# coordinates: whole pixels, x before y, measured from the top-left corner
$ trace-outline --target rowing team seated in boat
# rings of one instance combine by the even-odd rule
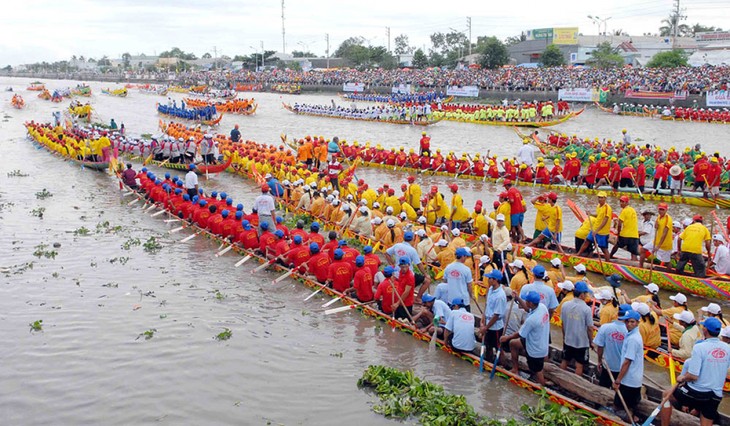
[[[357,101],[364,101],[386,103],[414,103],[418,104],[427,103],[431,103],[434,110],[436,105],[441,103],[448,97],[442,92],[429,91],[431,92],[409,93],[395,93],[386,95],[380,94],[352,93],[348,93],[343,96],[344,98]]]
[[[671,108],[665,108],[661,114],[665,117],[669,117],[682,120],[691,121],[698,121],[717,122],[730,123],[730,110],[727,108],[706,108],[690,108],[676,107],[672,106]]]
[[[190,163],[194,162],[199,153],[202,158],[202,162],[206,164],[216,164],[222,159],[219,150],[218,140],[213,139],[212,134],[204,134],[203,137],[197,140],[191,136],[186,140],[181,137],[176,139],[167,135],[159,136],[154,136],[149,140],[143,140],[127,138],[119,138],[118,143],[120,153],[127,153],[133,156],[146,158],[150,156],[156,161],[164,161],[173,164],[177,164]]]
[[[33,121],[26,123],[26,128],[30,136],[35,140],[63,156],[85,161],[100,162],[108,162],[111,156],[112,144],[108,134],[105,130],[100,132],[77,128],[71,129],[64,129],[59,126],[53,127],[49,124],[40,124]]]
[[[169,115],[188,120],[212,120],[217,113],[215,106],[211,105],[205,107],[193,108],[186,108],[184,102],[181,102],[181,107],[178,108],[175,103],[177,101],[173,101],[173,106],[158,104],[157,109],[159,113]]]
[[[529,370],[540,384],[547,385],[542,372],[549,352],[550,318],[559,307],[564,343],[562,368],[575,361],[577,374],[588,363],[590,347],[596,348],[601,366],[601,384],[616,389],[615,407],[624,406],[630,414],[640,401],[643,378],[644,342],[641,330],[642,319],[651,313],[643,301],[633,305],[619,304],[609,291],[601,288],[595,298],[605,303],[599,313],[601,325],[594,337],[593,311],[586,302],[594,291],[585,281],[563,281],[559,287],[565,298],[560,302],[554,288],[549,285],[552,276],[539,264],[531,268],[532,279],[515,291],[502,285],[509,271],[493,267],[488,272],[485,266],[488,261],[475,265],[473,251],[465,246],[455,247],[454,258],[443,270],[444,281],[430,295],[430,278],[415,242],[416,233],[408,230],[403,233],[403,240],[385,251],[383,261],[371,246],[364,247],[362,253],[332,230],[326,242],[318,222],[313,222],[307,232],[303,221],[298,221],[293,229],[289,229],[279,217],[273,225],[254,211],[246,215],[241,204],[233,208],[233,200],[224,193],[206,196],[202,189],[184,192],[185,184],[179,177],[160,179],[144,169],[137,176],[141,189],[148,199],[182,220],[189,221],[245,249],[256,253],[342,293],[351,295],[363,304],[378,302],[378,309],[386,315],[409,321],[423,330],[442,334],[447,345],[457,352],[472,352],[481,340],[487,359],[494,360],[501,350],[509,353],[513,372],[519,375],[519,356],[525,355]],[[674,408],[697,412],[704,421],[715,418],[730,361],[729,328],[724,328],[716,306],[709,305],[707,318],[697,324],[690,312],[677,307],[678,313],[672,316],[684,327],[683,338],[691,333],[692,347],[678,381],[680,386],[669,391]],[[484,310],[476,302],[475,306],[482,314],[480,321],[470,312],[478,295],[472,294],[475,277],[487,291]],[[677,304],[686,305],[686,298],[679,294],[670,298]],[[665,406],[662,415],[668,420],[671,416],[671,407]],[[261,197],[268,197],[269,187],[264,184]],[[616,284],[610,282],[616,296]]]
[[[294,112],[308,114],[342,118],[349,118],[366,119],[384,121],[409,120],[421,121],[430,119],[432,112],[431,106],[428,104],[408,107],[394,106],[396,105],[373,106],[362,108],[336,106],[333,101],[333,106],[323,105],[311,105],[294,103],[293,108]]]
[[[205,100],[187,99],[187,104],[192,107],[202,107],[210,105],[214,106],[218,112],[223,112],[236,113],[249,111],[255,106],[255,98],[249,99],[235,99],[231,100],[210,102]]]
[[[456,120],[496,121],[511,122],[542,121],[548,121],[554,117],[554,104],[550,101],[549,102],[531,103],[527,103],[519,105],[502,106],[496,105],[475,105],[445,104],[440,106],[434,114],[437,117],[443,116],[445,119]],[[560,116],[569,113],[569,109],[561,109]]]

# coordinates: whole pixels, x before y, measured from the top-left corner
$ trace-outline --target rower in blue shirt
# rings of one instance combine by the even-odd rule
[[[505,292],[501,284],[503,277],[501,271],[494,269],[485,276],[488,280],[489,287],[485,305],[484,315],[481,322],[481,330],[484,334],[483,341],[486,347],[486,358],[489,362],[493,362],[494,358],[494,351],[498,350],[500,335],[504,325],[507,307],[507,301]]]
[[[473,315],[464,309],[465,305],[462,298],[457,298],[452,301],[452,311],[445,326],[444,339],[447,345],[451,347],[454,351],[461,352],[469,352],[473,351],[476,345],[474,336],[475,330],[475,320]]]
[[[523,286],[520,292],[519,299],[525,299],[522,297],[531,291],[537,292],[540,296],[540,302],[545,305],[551,316],[559,304],[553,288],[547,285],[544,281],[546,274],[545,268],[541,265],[536,265],[532,270],[534,277],[534,282]]]
[[[621,350],[628,331],[624,322],[617,319],[609,323],[603,324],[598,330],[593,340],[598,358],[597,367],[600,373],[599,381],[599,385],[611,389],[612,383],[608,374],[612,374],[614,378],[617,376],[621,366]],[[619,305],[619,316],[623,316],[632,307],[627,304]],[[604,366],[604,358],[610,370],[610,373]]]
[[[470,312],[470,308],[469,299],[470,301],[469,287],[473,279],[471,269],[464,264],[467,257],[470,256],[468,251],[464,247],[460,247],[455,250],[456,260],[447,266],[444,270],[443,276],[448,284],[448,293],[452,305],[454,300],[458,298],[465,302],[465,310]]]
[[[722,330],[722,323],[716,317],[710,317],[701,323],[704,340],[696,342],[693,348],[691,358],[686,361],[685,365],[686,369],[677,379],[677,386],[668,400],[671,404],[667,404],[662,408],[661,415],[662,424],[670,424],[673,407],[679,409],[686,406],[691,410],[697,410],[700,414],[700,426],[711,426],[717,415],[717,409],[723,397],[723,388],[728,368],[730,368],[730,346],[717,338]]]
[[[526,353],[528,367],[541,385],[545,386],[545,380],[543,372],[545,358],[549,354],[550,318],[547,307],[542,303],[540,294],[535,291],[529,291],[522,299],[527,311],[529,312],[522,327],[516,332],[500,339],[500,343],[509,342],[511,355],[512,374],[519,375],[519,357],[520,353]]]
[[[643,379],[643,361],[644,357],[643,340],[638,328],[639,321],[641,317],[639,313],[633,310],[629,310],[622,316],[618,319],[625,322],[628,331],[622,347],[621,356],[621,367],[613,386],[617,392],[614,398],[614,406],[619,410],[623,405],[618,394],[621,394],[626,405],[633,417],[630,421],[633,423],[638,422],[638,418],[634,414],[641,399],[641,390]]]

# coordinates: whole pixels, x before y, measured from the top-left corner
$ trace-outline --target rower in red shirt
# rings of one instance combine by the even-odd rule
[[[525,164],[521,164],[519,168],[518,179],[519,180],[525,182],[532,182],[533,180],[533,170]]]
[[[536,172],[536,182],[540,184],[549,184],[551,181],[550,173],[547,168],[544,164],[540,163],[537,167]]]
[[[286,238],[283,231],[277,229],[274,233],[274,235],[277,239],[275,243],[273,248],[273,252],[274,256],[281,265],[287,266],[288,264],[284,259],[289,253],[290,247]]]
[[[329,268],[330,262],[326,253],[321,253],[319,244],[315,242],[309,243],[310,259],[303,264],[305,270],[314,275],[317,281],[322,284],[326,284],[329,274]]]
[[[231,241],[241,232],[240,221],[242,216],[242,212],[236,212],[235,218],[231,216],[227,209],[221,212],[223,219],[224,219],[220,226],[221,232],[221,236]]]
[[[364,256],[357,256],[355,263],[357,270],[354,275],[353,283],[353,287],[346,290],[345,293],[349,295],[354,293],[359,302],[364,303],[369,302],[373,300],[373,286],[374,282],[373,275],[369,267],[365,266],[365,260]]]
[[[294,268],[298,268],[302,266],[305,262],[309,260],[311,256],[308,248],[303,245],[303,241],[302,236],[296,235],[292,238],[293,245],[287,257],[287,263],[290,267]]]
[[[641,192],[643,193],[647,175],[646,170],[645,163],[644,165],[645,159],[644,155],[638,158],[639,163],[637,167],[636,174],[636,184]]]
[[[550,183],[562,183],[567,179],[563,173],[563,169],[560,165],[560,160],[555,158],[553,167],[550,171]]]
[[[398,153],[395,158],[395,165],[398,167],[404,167],[408,158],[407,154],[405,152],[403,147],[401,147]]]
[[[421,170],[429,170],[431,166],[431,159],[428,153],[424,153],[420,158],[420,166]]]
[[[702,158],[697,159],[693,168],[695,179],[693,187],[695,191],[699,189],[706,193],[708,190],[706,187],[707,182],[709,182],[708,176],[710,169],[710,165],[707,161],[705,157],[700,157]]]
[[[208,220],[207,228],[214,234],[219,235],[221,234],[221,224],[224,219],[221,214],[217,210],[217,206],[211,204],[209,207],[210,216]]]
[[[378,303],[379,310],[386,314],[391,315],[393,314],[393,306],[399,301],[394,291],[395,283],[392,277],[393,273],[393,267],[389,266],[386,266],[383,271],[385,278],[378,286],[375,293],[374,298]]]
[[[395,313],[395,318],[410,318],[412,315],[412,309],[414,301],[415,276],[411,269],[411,262],[409,257],[401,257],[398,262],[399,270],[399,274],[396,281],[396,288],[400,296],[400,300],[397,300],[398,306]],[[401,300],[403,304],[400,304]]]
[[[608,184],[608,176],[611,169],[611,165],[607,158],[607,153],[601,153],[601,159],[597,162],[595,171],[596,175],[597,186]]]
[[[511,229],[510,231],[514,240],[518,242],[524,240],[524,233],[522,227],[524,219],[524,214],[526,210],[521,192],[512,186],[512,182],[509,178],[504,180],[503,185],[507,192],[511,210]]]
[[[253,250],[259,248],[259,240],[257,231],[252,227],[248,221],[244,220],[242,222],[242,231],[238,234],[237,241],[244,249],[249,250]]]
[[[343,239],[338,242],[339,249],[343,250],[343,255],[342,260],[347,262],[354,266],[355,264],[355,259],[360,255],[359,251],[355,249],[348,246],[347,240]]]
[[[484,177],[485,175],[485,163],[480,157],[479,153],[477,153],[474,158],[473,165],[473,174],[478,177]]]
[[[278,215],[277,214],[276,221],[276,229],[282,231],[287,239],[290,237],[290,232],[288,228],[283,223],[283,217]]]
[[[342,259],[344,252],[340,249],[336,249],[334,253],[334,261],[329,265],[327,283],[336,291],[341,293],[349,288],[354,275],[354,271],[352,265],[348,262]]]
[[[261,233],[259,237],[259,250],[261,254],[268,258],[271,254],[275,253],[275,246],[277,242],[277,238],[273,233],[269,231],[269,224],[266,222],[262,222],[259,226]]]
[[[390,165],[391,166],[395,165],[396,157],[395,149],[394,148],[392,149],[386,153],[385,162],[386,165]]]
[[[334,259],[334,252],[339,246],[338,236],[336,231],[329,231],[328,236],[328,240],[325,244],[321,246],[321,251],[327,254],[331,263]]]
[[[371,271],[373,276],[377,273],[381,264],[381,260],[373,251],[372,246],[368,245],[363,248],[363,253],[365,261],[365,266],[369,267]]]
[[[417,167],[419,166],[419,162],[421,157],[411,149],[408,158],[407,164],[411,167]]]
[[[654,175],[653,186],[655,191],[660,184],[662,189],[666,189],[667,185],[667,181],[669,176],[668,169],[663,163],[660,162],[656,164]]]
[[[500,177],[500,174],[499,169],[495,161],[493,160],[489,160],[489,167],[487,171],[487,176],[491,178],[496,179]]]
[[[317,243],[320,248],[324,245],[324,238],[320,233],[319,235],[320,226],[318,222],[313,222],[310,226],[310,233],[308,233],[306,241],[313,242]]]
[[[207,207],[207,201],[203,200],[200,200],[199,203],[200,208],[194,213],[193,220],[199,227],[205,229],[208,225],[208,220],[211,214]]]
[[[506,160],[503,162],[504,174],[505,179],[515,180],[517,177],[517,169],[513,163],[513,161],[510,161]]]
[[[447,172],[450,173],[456,173],[457,162],[455,157],[454,157],[453,153],[449,153],[448,157],[446,158],[444,167]]]
[[[611,160],[612,166],[608,177],[610,181],[611,186],[613,186],[614,190],[618,189],[620,181],[621,175],[621,167],[618,165],[616,157],[611,157],[610,162]]]
[[[458,160],[457,165],[457,172],[460,174],[469,174],[471,170],[471,164],[466,155],[467,154],[462,154],[462,156],[460,160]]]
[[[425,152],[430,154],[430,138],[427,134],[426,132],[422,132],[422,136],[419,142],[420,148],[420,153],[422,156]]]
[[[298,220],[295,226],[295,229],[291,230],[290,234],[293,238],[294,237],[298,235],[301,237],[303,242],[306,242],[308,238],[308,233],[303,229],[304,227],[304,223],[302,220]]]

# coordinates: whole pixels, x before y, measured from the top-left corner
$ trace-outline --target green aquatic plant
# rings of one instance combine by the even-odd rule
[[[32,331],[42,331],[43,325],[43,320],[37,320],[29,324],[31,332]]]
[[[39,199],[45,199],[53,196],[53,194],[46,189],[44,187],[43,190],[35,193],[36,198]]]
[[[214,337],[216,340],[220,341],[224,341],[229,340],[232,336],[232,332],[229,328],[224,328],[224,331],[223,331]]]
[[[143,245],[144,251],[148,252],[153,254],[157,252],[163,247],[154,236],[151,236]]]

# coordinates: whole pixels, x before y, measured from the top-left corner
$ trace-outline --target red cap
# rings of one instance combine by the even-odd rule
[[[408,182],[411,182],[415,181],[415,176],[411,175],[407,177]]]
[[[703,217],[702,216],[698,214],[698,215],[693,216],[693,221],[699,221],[699,222],[703,221]]]
[[[503,183],[503,186],[511,185],[512,183],[513,182],[509,179],[505,179]]]
[[[383,185],[383,188],[387,188],[385,189],[389,188],[389,186],[387,183]]]
[[[263,184],[261,187],[261,191],[264,192],[269,192],[270,188],[268,184]]]
[[[555,192],[551,192],[547,194],[548,198],[549,199],[554,201],[557,200],[558,196]]]
[[[475,205],[482,206],[483,204],[482,200],[477,200],[475,204]]]
[[[498,201],[494,201],[493,203],[493,207],[496,208],[498,208],[499,207],[501,203]]]
[[[407,186],[406,184],[402,184],[401,187],[401,188],[403,191],[407,190]]]
[[[358,181],[358,185],[362,185],[366,182],[362,179],[359,179]]]
[[[377,189],[378,190],[376,191],[381,193],[385,190],[381,187]]]
[[[662,209],[667,210],[668,208],[668,204],[663,202],[658,204],[658,209]]]
[[[629,197],[625,195],[623,196],[621,196],[619,200],[622,202],[629,202]]]
[[[437,193],[438,191],[438,187],[435,185],[431,187],[431,193]]]
[[[507,192],[503,192],[499,194],[499,197],[502,198],[509,198],[509,194]]]
[[[482,206],[480,205],[476,205],[478,206],[475,206],[474,210],[476,213],[480,213],[482,209]]]
[[[388,189],[388,195],[393,195],[395,194],[395,190],[391,188],[392,189]]]
[[[450,187],[449,188],[453,191],[458,191],[458,185],[456,184],[452,184],[448,186]]]

